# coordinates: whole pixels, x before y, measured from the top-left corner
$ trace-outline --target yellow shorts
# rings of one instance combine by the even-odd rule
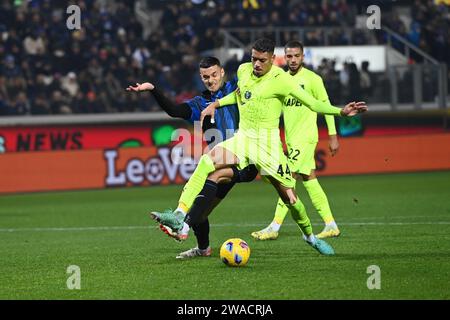
[[[295,145],[291,144],[287,144],[288,152],[289,166],[292,172],[304,174],[309,176],[312,170],[316,169],[315,156],[315,152],[317,143],[303,142],[297,142]]]
[[[242,169],[253,163],[257,168],[261,176],[269,176],[277,180],[284,186],[290,188],[295,188],[295,180],[292,176],[288,163],[288,160],[283,152],[281,139],[277,135],[272,135],[272,138],[268,137],[262,138],[250,138],[244,134],[238,131],[233,137],[218,144],[216,147],[222,147],[234,154],[239,160],[238,168]]]

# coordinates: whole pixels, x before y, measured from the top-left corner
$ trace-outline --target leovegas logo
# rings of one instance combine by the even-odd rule
[[[109,187],[118,186],[124,186],[130,184],[134,185],[149,184],[161,184],[164,179],[168,179],[170,183],[174,183],[179,176],[185,181],[189,179],[195,169],[196,164],[193,158],[180,156],[180,149],[174,148],[158,148],[157,155],[147,158],[137,157],[133,157],[126,159],[126,163],[122,166],[118,164],[120,155],[118,150],[104,150],[104,158],[106,162],[107,174],[105,180],[105,186]]]

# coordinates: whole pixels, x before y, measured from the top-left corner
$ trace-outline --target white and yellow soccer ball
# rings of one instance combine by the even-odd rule
[[[221,247],[220,252],[220,259],[228,266],[234,267],[238,267],[245,266],[249,260],[250,254],[250,248],[247,243],[243,240],[238,238],[233,238],[225,241]]]

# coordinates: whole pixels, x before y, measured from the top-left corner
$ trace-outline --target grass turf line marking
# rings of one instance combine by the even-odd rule
[[[19,232],[44,232],[77,231],[101,231],[124,230],[138,230],[158,228],[152,225],[150,226],[109,226],[87,227],[50,227],[28,228],[0,228],[0,232],[6,233]],[[338,225],[349,226],[380,226],[389,225],[393,226],[416,225],[450,225],[450,221],[437,221],[435,222],[350,222],[346,223],[344,222],[338,223]],[[257,227],[264,226],[267,224],[261,223],[238,224],[230,223],[222,223],[220,224],[211,224],[211,227]],[[284,226],[296,226],[294,223],[285,223]],[[323,225],[320,223],[312,223],[312,225],[318,226]]]

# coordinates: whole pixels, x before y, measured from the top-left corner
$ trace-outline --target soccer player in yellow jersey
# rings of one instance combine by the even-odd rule
[[[304,106],[296,98],[289,96],[284,100],[283,111],[289,167],[295,178],[302,178],[304,186],[308,193],[313,205],[325,223],[325,227],[322,232],[317,235],[318,238],[337,237],[340,233],[333,216],[326,195],[318,181],[315,172],[315,161],[314,156],[318,139],[317,114]],[[303,45],[298,41],[290,41],[285,46],[285,58],[288,68],[288,72],[292,77],[294,82],[318,100],[329,104],[329,99],[321,77],[303,66],[304,52]],[[270,225],[262,230],[251,233],[254,238],[260,240],[272,240],[277,239],[280,228],[289,210],[280,197],[276,207],[274,219]],[[331,153],[334,157],[339,147],[333,115],[325,115],[329,137],[329,145]]]
[[[222,169],[232,167],[236,165],[240,168],[246,167],[250,163],[255,164],[261,174],[265,176],[275,188],[283,201],[289,209],[294,220],[301,230],[307,243],[322,254],[327,255],[334,255],[334,250],[327,242],[314,236],[309,218],[306,213],[305,207],[295,193],[295,181],[290,172],[287,159],[283,152],[279,132],[279,120],[281,116],[283,102],[286,97],[292,95],[307,107],[317,112],[332,115],[353,116],[367,110],[367,106],[362,102],[351,102],[341,109],[315,99],[301,87],[294,85],[290,76],[280,68],[273,65],[274,57],[274,42],[269,39],[259,39],[254,44],[252,50],[252,62],[242,64],[238,70],[238,90],[212,103],[202,111],[201,117],[202,121],[208,116],[214,117],[216,108],[226,105],[237,103],[240,115],[239,130],[233,137],[215,146],[209,153],[202,156],[196,169],[186,185],[184,192],[190,192],[198,194],[196,200],[204,203],[203,209],[207,207],[207,203],[214,197],[214,193],[217,189],[213,177]],[[191,210],[184,218],[179,212],[152,212],[152,217],[166,227],[181,240],[185,240],[190,227],[200,222],[202,210]],[[208,185],[208,190],[203,193],[202,189],[203,185]]]

